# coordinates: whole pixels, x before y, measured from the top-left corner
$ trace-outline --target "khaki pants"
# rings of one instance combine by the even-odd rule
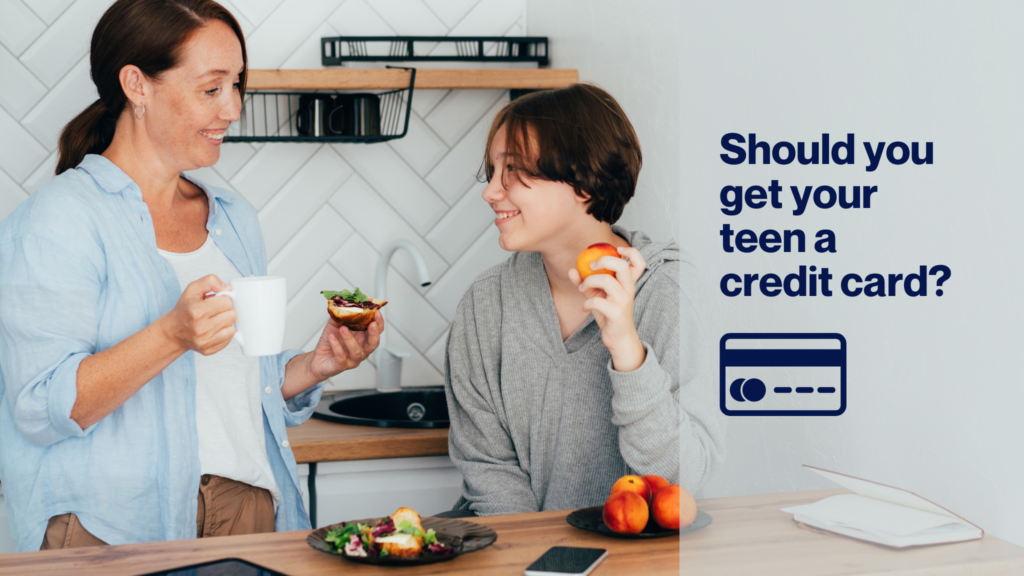
[[[108,544],[89,533],[81,524],[76,515],[71,513],[50,517],[40,550],[87,547],[92,546],[104,546]]]
[[[210,537],[275,532],[274,502],[269,490],[254,487],[244,483],[212,475],[202,475],[198,497],[197,537]]]
[[[209,537],[274,532],[275,522],[273,499],[269,491],[243,483],[213,475],[202,475],[197,502],[197,537]],[[81,524],[75,514],[70,513],[52,517],[49,521],[40,550],[100,546],[107,544],[89,533]]]

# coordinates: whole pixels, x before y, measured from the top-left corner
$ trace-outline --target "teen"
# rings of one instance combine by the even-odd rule
[[[483,163],[489,183],[482,196],[494,211],[500,246],[514,255],[476,278],[459,305],[447,344],[446,389],[451,420],[450,455],[464,477],[463,493],[455,510],[484,515],[576,508],[603,504],[617,478],[627,474],[657,474],[694,492],[704,484],[724,456],[724,423],[717,411],[714,358],[717,335],[706,329],[696,275],[673,242],[654,242],[643,233],[614,226],[633,195],[641,165],[641,150],[632,126],[615,100],[600,88],[579,84],[562,89],[539,92],[512,101],[494,118]],[[578,255],[595,242],[615,245],[621,258],[602,256],[592,267],[614,271],[581,279],[575,268]]]

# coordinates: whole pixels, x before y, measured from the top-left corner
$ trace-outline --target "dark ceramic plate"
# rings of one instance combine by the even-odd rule
[[[496,541],[498,535],[491,528],[461,519],[427,517],[422,519],[424,531],[434,528],[439,542],[454,548],[453,554],[441,555],[424,554],[416,558],[403,558],[388,556],[383,558],[351,557],[336,551],[325,541],[328,531],[334,528],[341,527],[340,523],[317,529],[310,533],[306,540],[311,547],[326,553],[342,557],[347,560],[359,563],[392,566],[410,566],[447,561],[461,555],[483,549]],[[378,518],[349,521],[372,525],[376,525]]]
[[[566,519],[569,524],[580,529],[618,538],[633,539],[642,539],[657,538],[680,535],[702,529],[712,523],[712,517],[705,512],[699,510],[693,523],[681,530],[670,530],[662,528],[651,520],[643,531],[637,534],[619,533],[613,531],[605,525],[602,515],[603,506],[597,506],[577,510],[569,514]]]

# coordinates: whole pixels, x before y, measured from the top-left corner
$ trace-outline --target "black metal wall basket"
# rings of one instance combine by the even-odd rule
[[[340,143],[379,143],[404,137],[408,130],[416,72],[415,68],[400,68],[411,71],[408,88],[376,93],[365,92],[357,93],[334,91],[255,91],[246,93],[239,122],[233,123],[224,139],[225,142],[317,142]]]
[[[388,36],[341,36],[337,37],[322,37],[322,66],[339,66],[346,62],[397,61],[535,62],[542,66],[549,64],[548,37],[530,37]]]

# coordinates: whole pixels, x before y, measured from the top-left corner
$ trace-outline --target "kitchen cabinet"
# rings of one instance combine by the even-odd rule
[[[423,515],[432,515],[451,508],[461,492],[462,477],[448,456],[448,429],[434,428],[383,428],[332,423],[312,418],[301,425],[288,429],[289,442],[297,462],[305,502],[309,511],[308,477],[311,463],[316,464],[315,479],[317,507],[316,524],[322,526],[346,520],[385,516],[402,506],[413,508]]]
[[[461,493],[462,476],[448,456],[424,456],[426,457],[394,458],[318,463],[315,478],[317,497],[317,525],[324,526],[347,520],[379,517],[389,515],[401,506],[412,508],[426,517],[452,508]],[[305,504],[309,510],[308,480],[309,464],[300,464],[298,468]]]

